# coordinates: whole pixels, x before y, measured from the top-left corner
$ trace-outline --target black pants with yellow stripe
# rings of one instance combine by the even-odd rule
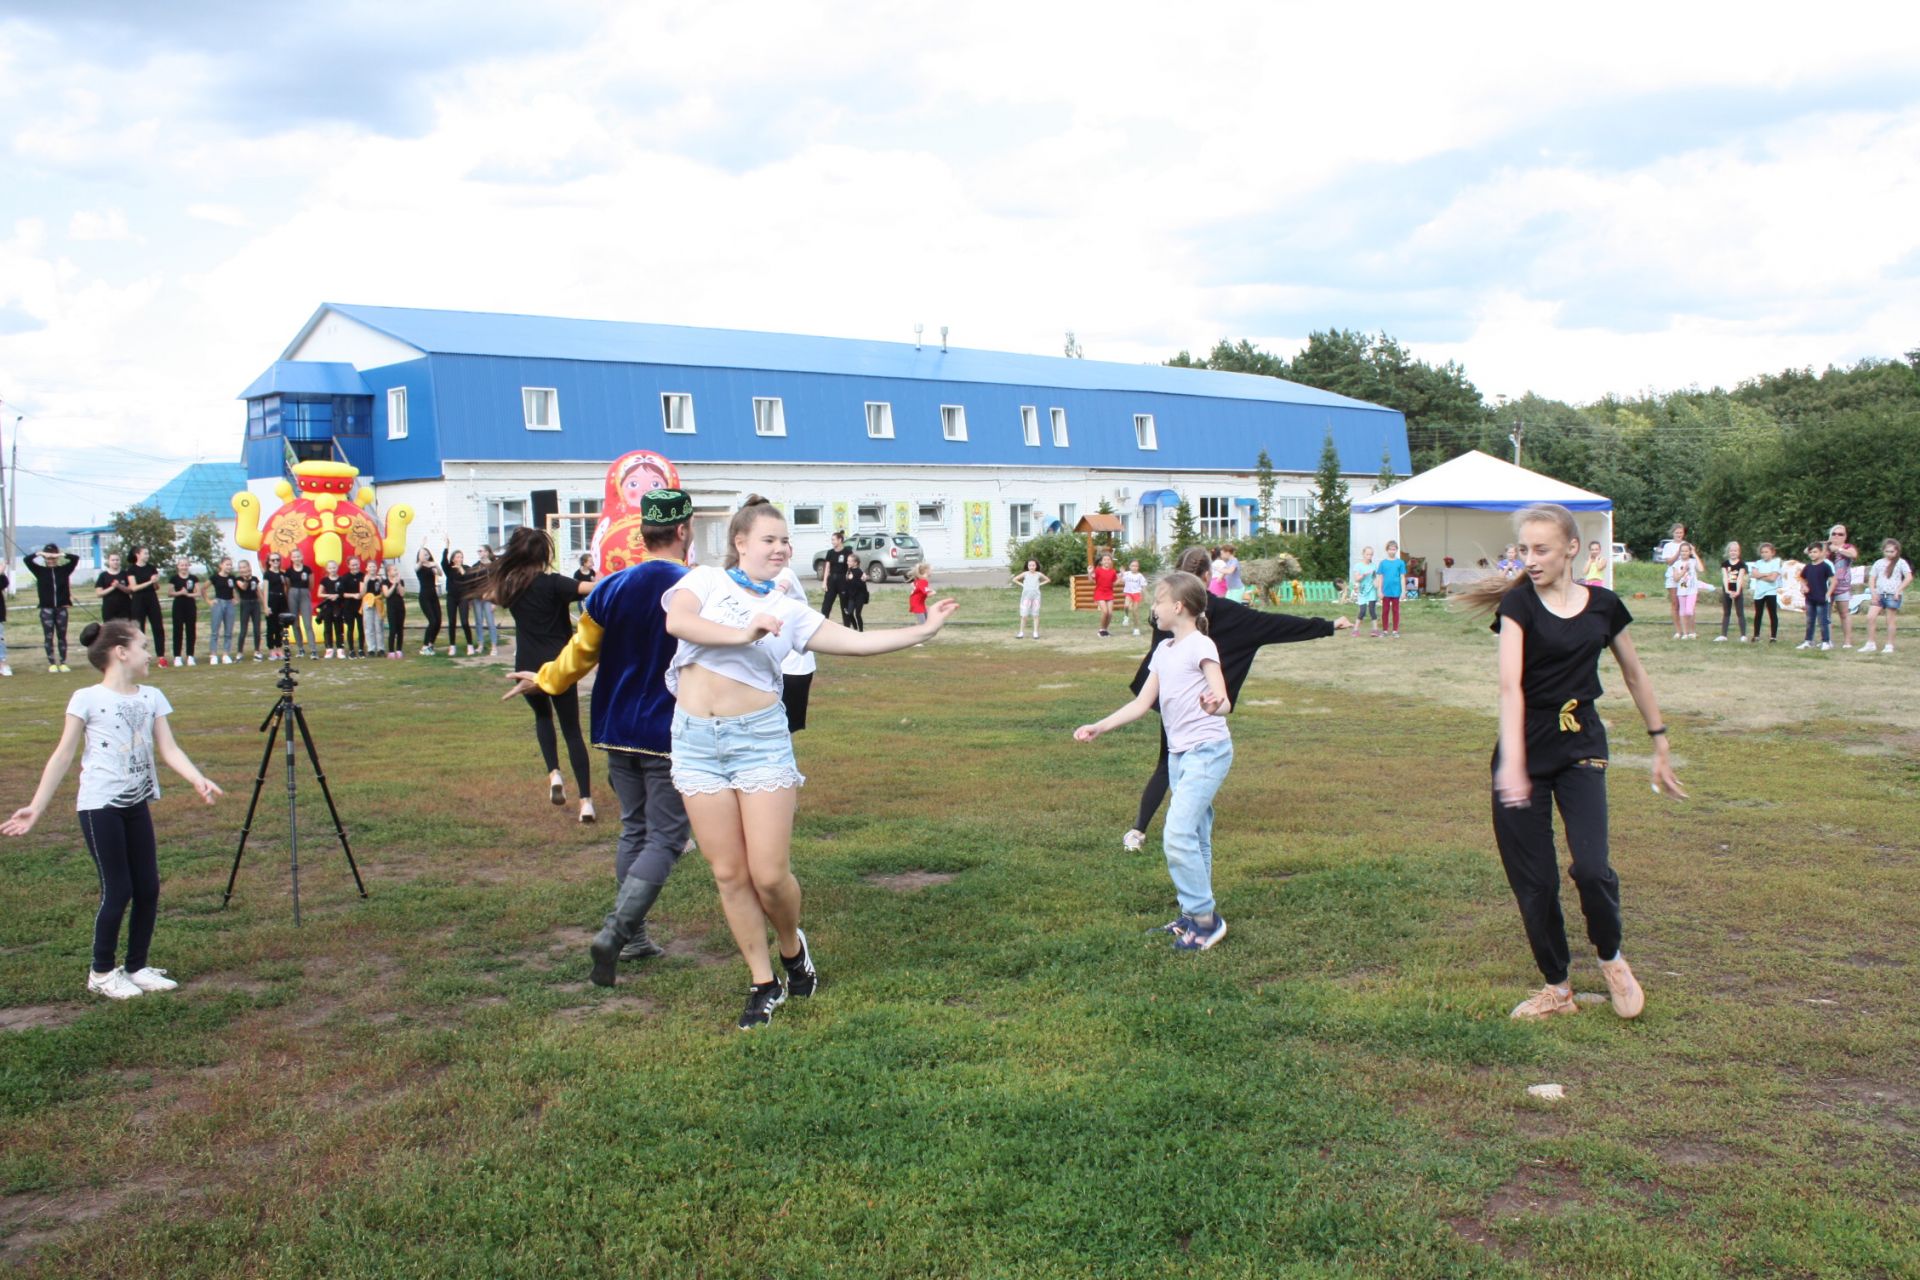
[[[1570,876],[1577,890],[1589,940],[1600,959],[1611,959],[1619,950],[1622,933],[1619,884],[1609,860],[1605,747],[1601,737],[1601,754],[1549,761],[1537,750],[1529,756],[1532,790],[1529,806],[1509,809],[1493,798],[1493,824],[1496,840],[1536,963],[1548,983],[1565,983],[1571,960],[1560,899],[1559,870],[1551,816],[1557,805],[1571,859]],[[1540,772],[1542,765],[1553,767],[1551,772]],[[1579,745],[1591,748],[1591,738]]]

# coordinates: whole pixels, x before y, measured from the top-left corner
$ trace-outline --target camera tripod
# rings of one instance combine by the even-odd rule
[[[223,910],[232,897],[241,862],[278,737],[283,743],[288,802],[289,838],[293,917],[296,927],[300,925],[297,795],[294,742],[294,730],[296,726],[326,803],[337,836],[361,899],[368,896],[317,754],[304,714],[294,697],[297,682],[289,649],[281,665],[277,686],[281,695],[257,731],[269,734],[222,902]]]

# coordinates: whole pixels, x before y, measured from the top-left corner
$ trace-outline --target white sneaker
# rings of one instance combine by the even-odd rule
[[[168,971],[148,966],[127,975],[128,980],[142,992],[161,992],[175,990],[180,984],[166,976]]]
[[[1136,627],[1132,629],[1132,635],[1137,637],[1142,634],[1139,628]]]
[[[1892,655],[1894,651],[1894,644],[1888,643],[1881,651],[1883,655]]]
[[[1681,640],[1684,638],[1682,634],[1677,632],[1673,635],[1672,639],[1676,641]]]
[[[1714,638],[1714,642],[1719,643],[1727,642],[1728,637],[1724,635],[1719,635]]]
[[[1130,852],[1142,850],[1146,838],[1144,832],[1136,829],[1131,829],[1124,834],[1122,839],[1123,849]]]
[[[1833,645],[1829,642],[1823,642],[1818,646],[1820,651],[1829,651],[1833,649]]]
[[[1812,641],[1805,641],[1794,647],[1798,650],[1808,650],[1814,647]]]
[[[1850,643],[1846,643],[1841,646],[1844,649],[1853,649],[1854,645]]]
[[[123,968],[117,967],[109,973],[90,972],[87,984],[87,991],[116,1000],[129,999],[143,994],[142,990],[129,979]]]
[[[1858,652],[1864,654],[1873,653],[1877,651],[1878,646],[1873,642],[1870,641],[1860,646]]]
[[[0,677],[11,677],[13,673],[10,665],[4,663],[0,663]]]

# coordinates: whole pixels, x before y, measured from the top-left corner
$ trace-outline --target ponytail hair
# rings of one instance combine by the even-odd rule
[[[1210,596],[1205,582],[1193,573],[1177,570],[1164,576],[1158,584],[1158,590],[1164,591],[1172,602],[1180,605],[1187,614],[1194,618],[1197,627],[1202,634],[1209,634],[1207,609]]]
[[[731,569],[738,566],[740,558],[735,539],[748,535],[759,520],[768,517],[785,520],[778,508],[774,507],[769,499],[757,493],[748,495],[731,519],[727,531],[727,545],[724,567]]]
[[[140,635],[139,629],[132,623],[122,619],[90,623],[80,632],[79,643],[87,650],[89,663],[102,673],[106,671],[115,648],[133,643]]]
[[[1484,616],[1495,613],[1507,593],[1529,579],[1522,573],[1510,578],[1496,571],[1450,591],[1450,604],[1466,611]],[[1562,505],[1541,502],[1524,508],[1513,517],[1516,534],[1528,524],[1541,523],[1551,524],[1567,543],[1578,544],[1581,540],[1579,528],[1571,512]]]

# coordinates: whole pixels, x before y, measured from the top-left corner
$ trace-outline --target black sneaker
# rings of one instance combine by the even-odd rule
[[[755,984],[750,987],[745,1007],[737,1024],[738,1029],[745,1031],[768,1025],[771,1021],[773,1011],[785,1001],[786,993],[776,978],[765,984]]]
[[[781,961],[786,973],[788,994],[796,998],[810,997],[818,987],[818,976],[813,964],[808,944],[803,930],[795,929],[800,945],[799,955],[792,957],[781,956]]]

